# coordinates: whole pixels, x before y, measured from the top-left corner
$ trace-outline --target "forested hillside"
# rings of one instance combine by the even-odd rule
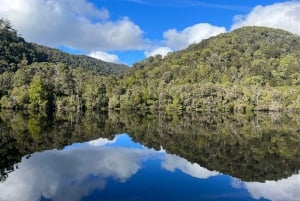
[[[117,75],[121,74],[125,71],[126,71],[128,67],[122,64],[118,64],[106,62],[90,57],[83,55],[74,55],[63,52],[59,50],[36,44],[32,44],[38,54],[42,56],[42,61],[45,61],[55,63],[62,63],[72,68],[81,67],[88,70],[92,70],[96,72],[97,74],[106,75]]]
[[[80,55],[73,55],[63,52],[59,50],[31,43],[27,43],[22,37],[18,36],[17,31],[13,29],[8,21],[0,19],[0,45],[1,49],[0,56],[0,73],[6,71],[10,71],[14,72],[21,67],[36,62],[61,63],[73,68],[81,67],[88,70],[93,70],[99,74],[106,75],[115,74],[119,74],[125,71],[128,68],[124,65],[111,63],[106,62],[86,56]]]
[[[234,111],[267,110],[291,110],[295,111],[300,109],[300,66],[300,37],[282,30],[260,27],[245,27],[234,31],[216,36],[193,45],[186,49],[170,54],[164,58],[160,56],[152,57],[135,64],[122,81],[123,90],[119,89],[122,93],[115,92],[113,96],[112,107],[119,105],[124,108],[147,107],[170,110],[229,110]]]
[[[300,111],[300,37],[282,30],[260,27],[246,27],[210,38],[181,51],[171,53],[164,58],[160,56],[150,57],[135,64],[124,72],[124,66],[106,63],[84,56],[73,56],[57,50],[25,42],[7,22],[2,19],[1,24],[0,84],[0,104],[1,108],[30,109],[81,110],[88,109],[164,110],[185,111],[234,111],[245,112],[254,110],[265,111]]]
[[[21,109],[44,110],[75,110],[77,111],[85,109],[106,109],[108,104],[105,81],[110,83],[108,75],[120,75],[128,68],[123,65],[109,63],[85,56],[76,56],[65,53],[58,50],[26,42],[22,37],[18,36],[17,31],[13,29],[8,21],[1,19],[0,22],[0,86],[0,108]]]

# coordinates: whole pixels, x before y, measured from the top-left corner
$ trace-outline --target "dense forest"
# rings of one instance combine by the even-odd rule
[[[147,58],[134,64],[132,68],[103,62],[84,56],[75,56],[53,49],[26,42],[10,25],[6,20],[1,20],[0,29],[1,40],[0,65],[0,108],[28,109],[41,110],[49,109],[54,110],[106,110],[110,109],[143,110],[202,111],[236,111],[240,112],[257,111],[300,111],[300,49],[300,37],[282,30],[262,27],[245,27],[207,39],[184,50],[172,53],[163,58],[159,55]]]
[[[126,72],[125,78],[121,81],[125,87],[124,93],[119,96],[113,96],[125,107],[148,106],[154,108],[162,108],[168,110],[194,110],[198,111],[207,110],[219,110],[240,111],[244,112],[254,110],[267,111],[300,110],[299,84],[300,77],[300,37],[282,30],[260,27],[245,27],[237,30],[210,38],[181,51],[170,54],[164,58],[160,56],[152,57],[135,64],[133,68]],[[121,102],[130,97],[132,101],[129,106]]]
[[[18,36],[17,31],[13,29],[7,20],[1,19],[0,22],[0,83],[0,108],[20,109],[47,110],[70,110],[97,109],[107,109],[108,101],[105,82],[109,83],[112,78],[107,75],[115,75],[114,79],[125,71],[128,67],[124,65],[110,63],[95,59],[90,57],[78,55],[71,55],[58,50],[26,42],[22,37]]]

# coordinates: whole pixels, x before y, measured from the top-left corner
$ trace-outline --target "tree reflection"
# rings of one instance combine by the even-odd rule
[[[179,118],[175,114],[170,115],[162,114],[155,116],[151,115],[142,119],[148,119],[147,123],[143,123],[136,118],[127,118],[123,115],[124,120],[127,130],[135,140],[147,146],[159,149],[161,146],[170,153],[178,155],[192,162],[195,162],[206,168],[228,174],[246,181],[255,181],[276,180],[287,177],[298,172],[300,165],[300,146],[299,116],[292,114],[268,114],[264,113],[260,114],[244,115],[214,114],[196,114],[184,115]]]
[[[0,118],[0,157],[1,155],[0,166],[1,181],[5,180],[9,171],[13,171],[22,156],[39,151],[53,149],[60,149],[67,145],[77,142],[89,141],[101,137],[112,139],[116,134],[126,132],[136,141],[148,147],[160,150],[162,146],[167,152],[181,156],[191,162],[195,162],[206,168],[231,175],[246,181],[255,181],[276,180],[290,176],[298,172],[300,168],[300,129],[300,116],[295,114],[268,113],[262,113],[246,115],[238,115],[215,113],[195,113],[182,115],[162,113],[152,114],[138,113],[112,112],[100,114],[92,113],[56,113],[50,117],[45,114],[35,114],[13,113],[9,111],[0,111]]]

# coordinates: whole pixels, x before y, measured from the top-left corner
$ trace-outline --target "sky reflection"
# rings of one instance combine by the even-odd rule
[[[258,199],[263,198],[268,199],[274,201],[300,201],[300,173],[297,174],[292,176],[288,178],[279,180],[277,181],[265,181],[264,183],[256,182],[244,182],[243,187],[247,189],[253,198]]]
[[[93,200],[96,196],[106,196],[107,200],[122,199],[125,197],[112,197],[122,195],[121,190],[129,189],[127,193],[134,191],[135,200],[148,200],[147,199],[198,200],[208,199],[215,200],[230,200],[233,198],[236,200],[268,199],[276,201],[283,200],[299,200],[300,196],[298,189],[300,189],[300,174],[278,181],[268,181],[264,183],[249,182],[244,183],[222,174],[215,171],[211,171],[196,164],[193,164],[178,156],[169,154],[163,150],[157,151],[132,142],[129,136],[124,134],[116,136],[113,140],[103,139],[99,139],[84,143],[79,143],[66,147],[62,150],[50,150],[34,154],[28,159],[23,158],[21,163],[18,164],[18,169],[10,173],[6,181],[0,184],[0,201],[36,201],[46,199],[57,201],[63,200],[66,201]],[[112,195],[108,191],[116,191],[116,189],[121,193]],[[146,192],[150,193],[145,197],[141,197]],[[126,198],[133,196],[130,193]],[[167,193],[172,191],[172,195]]]
[[[23,158],[18,169],[10,174],[6,182],[0,184],[0,201],[4,200],[19,201],[24,200],[33,201],[38,200],[42,197],[46,198],[50,198],[55,201],[57,200],[74,201],[79,200],[90,193],[95,189],[103,189],[108,178],[112,178],[120,182],[124,182],[137,172],[141,167],[141,161],[156,153],[152,150],[148,149],[133,149],[120,147],[116,148],[106,147],[105,145],[111,143],[116,140],[108,141],[105,139],[99,139],[99,140],[81,144],[75,144],[75,147],[70,146],[63,150],[52,150],[34,154],[28,159]],[[101,141],[106,143],[100,143]]]

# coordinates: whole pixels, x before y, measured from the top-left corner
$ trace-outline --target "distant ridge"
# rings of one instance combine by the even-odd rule
[[[0,19],[0,58],[0,72],[8,70],[12,71],[16,71],[20,65],[30,64],[34,62],[63,63],[72,68],[81,67],[88,70],[93,70],[100,74],[104,75],[119,74],[124,72],[128,68],[126,65],[118,64],[111,63],[100,60],[86,56],[80,55],[74,55],[66,53],[57,49],[47,47],[32,43],[27,43],[22,37],[17,34],[17,31],[12,28],[9,22],[3,19]]]
[[[76,67],[80,67],[91,70],[94,70],[99,73],[105,75],[121,74],[122,73],[129,67],[127,66],[122,64],[118,64],[104,61],[87,56],[83,55],[74,55],[66,53],[57,49],[47,47],[36,44],[32,44],[33,46],[36,50],[39,55],[41,55],[44,61],[58,63],[62,63],[66,64],[66,65],[74,68]]]

